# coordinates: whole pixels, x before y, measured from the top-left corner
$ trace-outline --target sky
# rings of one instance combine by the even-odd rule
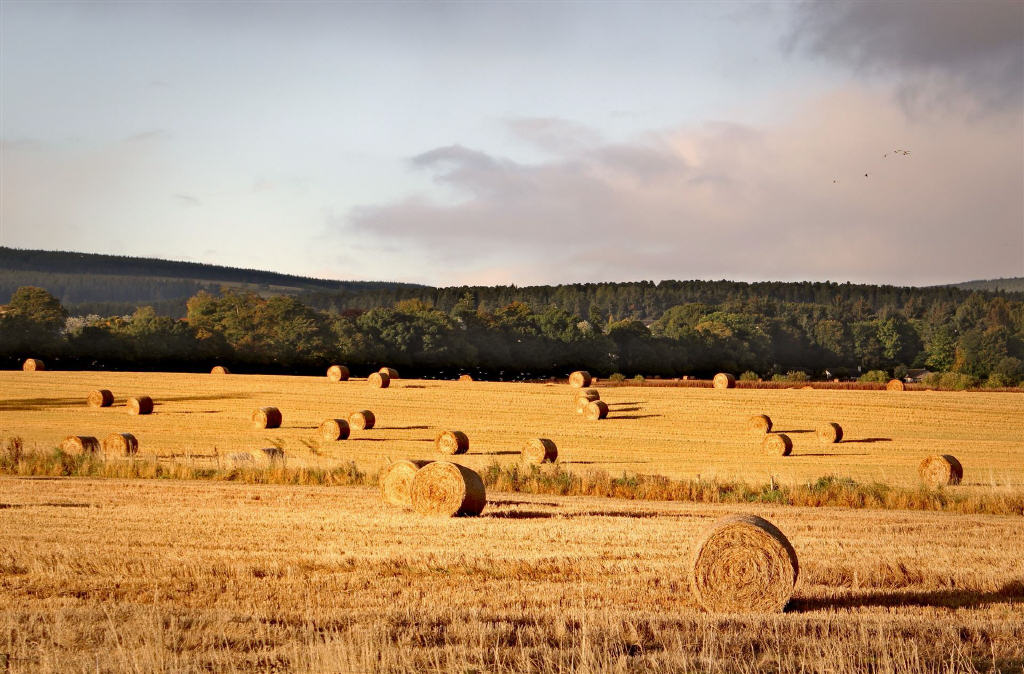
[[[1024,3],[1014,0],[811,3],[596,2],[374,3],[308,2],[2,2],[0,22],[0,245],[188,260],[335,279],[393,280],[437,285],[554,283],[674,279],[823,280],[921,285],[1024,275]]]

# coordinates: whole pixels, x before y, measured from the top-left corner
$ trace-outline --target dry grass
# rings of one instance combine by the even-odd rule
[[[477,382],[470,386],[453,382],[395,380],[388,390],[370,389],[362,379],[333,383],[324,378],[241,375],[214,377],[203,374],[84,372],[0,372],[0,435],[21,435],[28,449],[50,449],[69,433],[103,437],[115,431],[135,434],[145,455],[208,457],[278,444],[287,452],[289,467],[329,470],[354,461],[363,472],[376,473],[393,458],[438,459],[431,443],[440,429],[460,428],[472,436],[472,448],[459,462],[480,471],[496,460],[505,465],[517,464],[523,443],[533,437],[546,437],[558,444],[560,464],[570,471],[604,470],[610,473],[661,474],[674,479],[799,485],[826,475],[910,487],[919,485],[918,465],[931,454],[955,454],[964,466],[963,492],[1024,488],[1024,396],[1012,393],[939,392],[827,391],[669,388],[598,388],[609,407],[608,419],[593,424],[572,412],[570,386]],[[150,392],[157,406],[152,416],[128,416],[120,407],[91,409],[81,403],[96,388]],[[315,432],[320,422],[368,407],[378,417],[373,431],[354,432],[350,441],[320,446]],[[794,441],[792,456],[780,457],[753,452],[746,419],[757,413],[769,414],[776,428]],[[273,401],[285,415],[282,429],[249,429],[250,413],[264,401]],[[842,443],[820,446],[813,431],[824,421],[836,421],[845,429]]]
[[[750,506],[740,508],[493,494],[481,517],[464,519],[426,518],[395,508],[382,509],[377,490],[149,481],[0,479],[0,649],[11,673],[262,671],[459,672],[735,672],[882,673],[1019,672],[1024,662],[1024,532],[1020,518]],[[788,613],[766,617],[712,615],[701,612],[688,588],[685,559],[706,526],[720,515],[746,510],[771,520],[788,537],[800,557],[800,575]]]

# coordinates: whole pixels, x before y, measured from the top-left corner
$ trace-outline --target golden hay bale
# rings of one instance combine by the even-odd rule
[[[425,465],[416,472],[411,484],[410,495],[412,507],[419,513],[427,515],[462,516],[471,516],[480,515],[486,504],[486,491],[483,481],[476,472],[461,465],[445,461],[437,461]]]
[[[211,374],[218,375],[224,375],[231,374],[229,370],[226,366],[216,365],[211,370]]]
[[[732,374],[726,373],[717,373],[713,379],[713,387],[717,389],[724,389],[735,388],[736,384],[736,379]]]
[[[469,448],[469,438],[463,431],[448,431],[439,432],[435,440],[435,446],[438,451],[445,454],[462,454],[467,452]]]
[[[341,365],[333,365],[328,368],[326,376],[329,380],[334,382],[347,381],[351,375],[348,367]]]
[[[576,397],[575,407],[578,414],[585,414],[587,408],[593,401],[585,397]]]
[[[585,397],[589,401],[595,401],[600,399],[600,394],[597,389],[589,388],[585,388],[580,390],[576,393],[577,397]]]
[[[750,514],[737,514],[720,518],[709,527],[695,546],[690,569],[690,583],[697,601],[706,611],[720,613],[781,613],[791,599],[799,571],[796,552],[784,534],[767,520]]]
[[[257,408],[251,415],[251,420],[254,428],[259,429],[267,429],[280,427],[282,422],[282,415],[279,409],[271,406]]]
[[[111,390],[101,389],[91,391],[87,397],[87,405],[95,408],[108,407],[112,405],[114,401],[114,397]]]
[[[37,359],[33,358],[29,358],[24,361],[23,366],[23,371],[29,372],[34,371],[45,371],[45,365],[42,360]]]
[[[267,448],[261,448],[257,457],[262,463],[270,465],[272,467],[285,464],[285,453],[281,448],[275,447],[269,447]]]
[[[350,414],[348,421],[350,427],[355,430],[368,430],[373,428],[376,421],[374,413],[369,410],[361,410]]]
[[[463,382],[472,382],[473,380],[472,376],[468,374],[463,374],[459,376],[458,381]]]
[[[906,386],[904,382],[898,379],[891,379],[886,385],[886,390],[891,391],[906,391]]]
[[[749,417],[747,424],[747,430],[760,434],[770,432],[773,426],[773,422],[769,416],[764,414],[760,414]]]
[[[147,415],[153,413],[154,405],[152,398],[148,396],[138,396],[129,398],[126,404],[129,414],[136,415]]]
[[[791,454],[793,446],[792,440],[787,435],[780,433],[766,435],[762,441],[761,446],[762,450],[773,454],[777,454],[783,456],[787,456]]]
[[[371,374],[368,378],[368,384],[374,388],[388,388],[391,379],[387,373],[377,372]]]
[[[319,433],[322,438],[329,441],[346,440],[350,435],[350,426],[347,420],[341,419],[327,419],[322,422],[319,427]]]
[[[102,449],[104,454],[110,456],[128,456],[137,454],[138,450],[138,441],[135,436],[129,433],[111,433],[104,438],[102,442]]]
[[[923,482],[933,486],[939,486],[956,485],[960,483],[963,477],[963,468],[959,461],[951,455],[933,455],[923,460],[919,467],[919,474]]]
[[[424,466],[433,462],[424,460],[398,460],[391,463],[380,472],[379,483],[383,500],[387,503],[405,507],[411,507],[411,485],[417,471]]]
[[[554,463],[557,458],[557,447],[553,440],[543,438],[536,438],[528,441],[522,450],[522,457],[524,461],[533,464]]]
[[[591,401],[587,406],[585,410],[585,418],[588,420],[597,420],[604,419],[607,417],[609,409],[607,404],[604,401],[599,400],[595,401]]]
[[[590,386],[592,381],[592,378],[588,371],[573,371],[569,377],[569,385],[575,388],[582,388]]]
[[[100,450],[100,443],[97,438],[90,436],[84,436],[70,435],[63,439],[60,447],[65,453],[74,454],[81,454],[85,453],[94,454]]]
[[[819,442],[823,444],[831,444],[841,442],[843,435],[843,430],[839,423],[831,422],[827,422],[818,427],[816,431],[816,435]]]
[[[399,375],[398,371],[392,368],[388,367],[383,367],[379,369],[379,373],[387,375],[390,379],[399,379]]]

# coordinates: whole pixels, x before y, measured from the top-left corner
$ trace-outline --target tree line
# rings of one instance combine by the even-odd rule
[[[711,292],[705,301],[690,301],[667,307],[653,320],[618,316],[594,301],[582,313],[551,303],[540,307],[514,300],[492,309],[470,288],[446,309],[416,298],[368,309],[320,310],[292,296],[262,297],[251,292],[198,292],[188,300],[184,319],[160,315],[151,307],[142,307],[127,315],[71,317],[55,296],[38,287],[20,287],[0,316],[0,356],[10,361],[30,355],[66,359],[87,365],[113,367],[207,367],[214,363],[268,370],[316,370],[334,362],[345,363],[357,371],[386,364],[416,372],[478,371],[506,379],[527,375],[546,376],[582,367],[602,375],[706,376],[721,370],[766,378],[801,373],[817,378],[862,376],[870,371],[901,375],[908,367],[955,373],[994,386],[1013,386],[1024,380],[1024,302],[997,294],[965,292],[963,300],[945,294],[883,291],[875,298],[820,295],[813,286],[797,301],[750,294],[718,301]]]

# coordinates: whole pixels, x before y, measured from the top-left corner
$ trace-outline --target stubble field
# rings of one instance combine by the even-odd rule
[[[13,672],[178,671],[705,672],[1021,672],[1024,660],[1024,517],[766,505],[731,506],[491,493],[482,517],[449,519],[424,517],[383,504],[373,488],[258,485],[198,481],[0,477],[0,668]],[[470,453],[455,460],[475,468],[516,461],[525,438],[552,437],[567,468],[742,479],[796,481],[831,474],[912,486],[923,455],[953,453],[965,464],[965,491],[1019,490],[1024,481],[1024,418],[1020,394],[609,388],[601,393],[612,409],[609,419],[590,423],[575,415],[568,386],[397,380],[389,390],[370,390],[362,380],[335,384],[319,378],[75,372],[11,373],[0,373],[0,436],[22,436],[29,450],[53,447],[66,435],[130,432],[139,437],[141,454],[213,465],[231,452],[280,444],[292,465],[329,466],[351,461],[372,472],[390,458],[438,458],[432,440],[439,429],[463,429],[471,438]],[[770,519],[789,537],[800,559],[800,573],[791,607],[782,615],[713,615],[700,611],[688,585],[687,565],[693,543],[716,517],[748,511]],[[796,441],[793,457],[764,457],[743,425],[748,415],[765,412]],[[378,414],[378,427],[342,442],[321,443],[314,432],[321,420],[366,407]],[[270,403],[282,409],[285,427],[266,432],[249,428],[251,410]],[[840,421],[849,441],[822,448],[808,431],[822,421]],[[129,416],[121,405],[126,395],[151,394],[158,405],[152,416]],[[113,408],[88,410],[83,399],[93,388],[110,388],[118,399]]]

